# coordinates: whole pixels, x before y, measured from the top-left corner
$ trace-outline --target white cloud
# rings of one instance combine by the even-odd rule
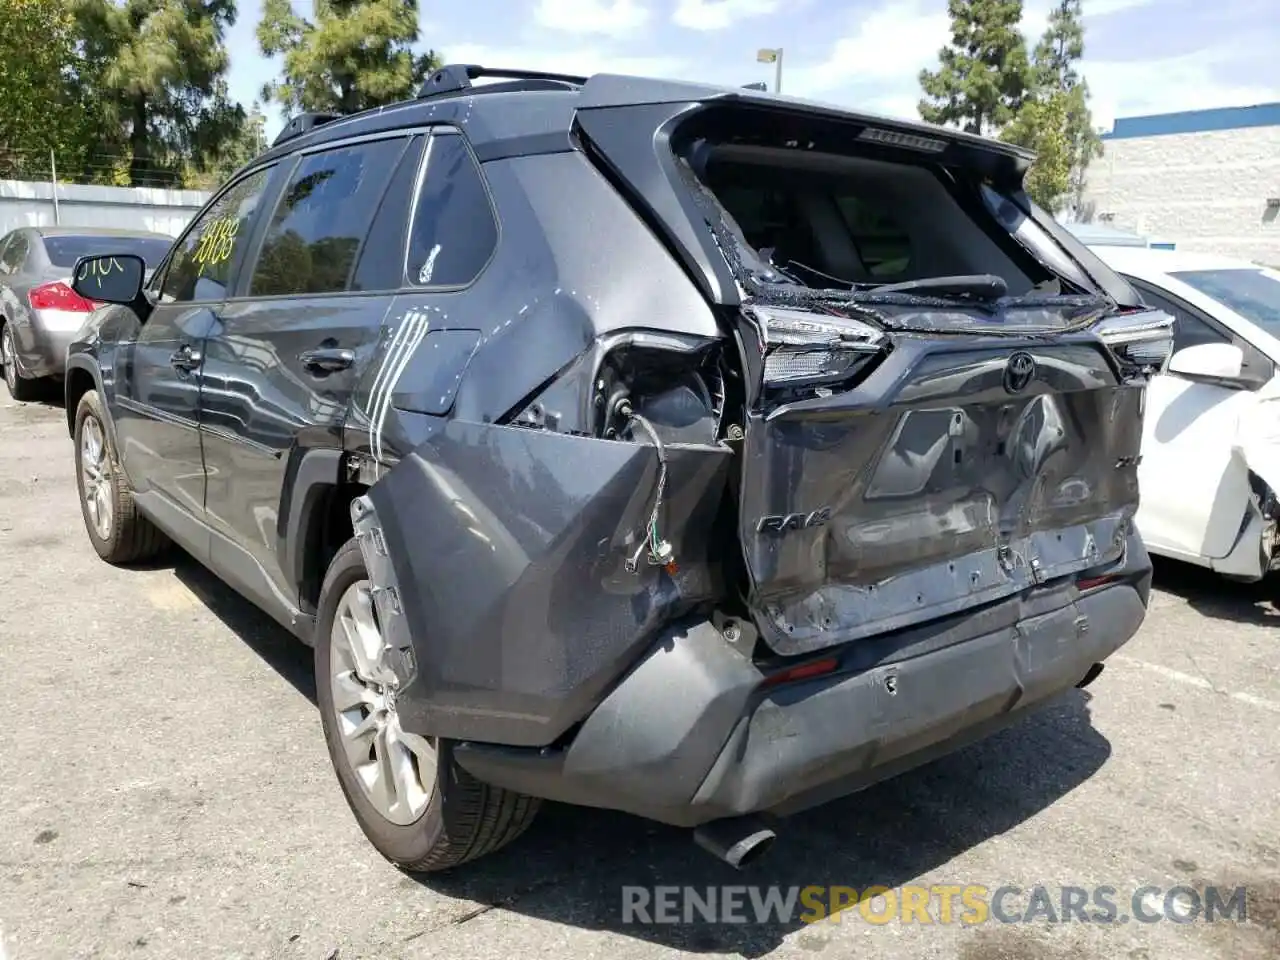
[[[787,70],[784,76],[784,90],[801,95],[819,94],[849,85],[867,83],[897,87],[901,96],[910,88],[913,114],[920,69],[933,64],[939,50],[949,38],[949,21],[944,6],[914,2],[888,3],[862,18],[853,34],[837,40],[823,60],[811,66],[798,66]]]
[[[651,19],[651,10],[640,0],[539,0],[534,16],[539,25],[553,30],[576,35],[599,34],[620,37],[644,27]]]
[[[1280,82],[1242,83],[1224,81],[1215,76],[1215,66],[1231,64],[1242,53],[1238,47],[1221,46],[1174,57],[1138,61],[1084,61],[1081,70],[1089,85],[1094,125],[1110,129],[1116,117],[1133,116],[1230,106],[1239,106],[1280,100]]]
[[[702,31],[713,31],[725,29],[747,18],[771,14],[780,7],[780,0],[679,0],[673,16],[673,22],[688,29]]]
[[[1023,15],[1020,28],[1029,45],[1034,46],[1046,29],[1050,12],[1057,5],[1056,0],[1030,0],[1024,4]],[[1090,22],[1099,18],[1130,9],[1138,8],[1154,4],[1157,0],[1088,0],[1083,6],[1084,19],[1086,31],[1086,51],[1088,47],[1088,33]]]
[[[949,21],[944,4],[917,0],[887,1],[854,20],[852,31],[829,46],[822,58],[806,63],[787,62],[784,66],[783,90],[797,95],[836,98],[845,105],[895,116],[915,118],[921,93],[918,81],[920,69],[936,67],[938,50],[949,41]],[[1090,59],[1087,52],[1080,71],[1089,83],[1095,125],[1109,129],[1116,117],[1266,102],[1280,99],[1280,82],[1227,82],[1219,79],[1220,69],[1242,56],[1239,47],[1210,48],[1174,57],[1136,61],[1099,61]],[[1054,0],[1031,0],[1024,10],[1023,32],[1031,44],[1042,33]],[[1091,0],[1085,6],[1087,18],[1153,4],[1153,0]]]

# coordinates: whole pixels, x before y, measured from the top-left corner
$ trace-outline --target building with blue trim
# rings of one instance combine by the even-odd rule
[[[1103,153],[1088,168],[1080,214],[1091,223],[1137,234],[1183,250],[1208,251],[1280,266],[1280,102],[1117,119],[1111,131],[1103,135]]]

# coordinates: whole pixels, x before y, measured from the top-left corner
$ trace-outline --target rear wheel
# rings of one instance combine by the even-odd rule
[[[321,593],[316,626],[315,661],[318,700],[329,754],[346,800],[366,837],[385,858],[409,872],[443,871],[494,851],[516,839],[534,819],[541,801],[482,783],[453,762],[450,753],[433,739],[404,731],[396,709],[397,679],[383,659],[385,644],[373,601],[370,583],[357,542],[353,537],[339,551],[328,570]]]
[[[35,399],[38,392],[38,382],[22,377],[17,365],[16,349],[12,330],[9,322],[4,322],[0,330],[0,360],[3,364],[4,381],[13,400],[23,402]]]
[[[107,430],[99,396],[94,390],[82,395],[77,407],[75,422],[75,451],[77,482],[82,513],[89,539],[100,557],[110,563],[121,564],[148,559],[157,555],[168,545],[168,540],[148,519],[137,512],[132,492],[121,470]]]

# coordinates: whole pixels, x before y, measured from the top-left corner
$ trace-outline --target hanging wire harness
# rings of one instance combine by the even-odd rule
[[[648,565],[664,567],[668,573],[675,573],[677,568],[672,544],[661,536],[659,528],[659,518],[665,490],[667,475],[667,457],[665,448],[657,432],[647,419],[634,411],[629,401],[623,401],[618,408],[618,413],[644,430],[653,442],[657,453],[659,468],[652,508],[638,547],[631,557],[626,560],[624,566],[627,572],[633,574],[638,571],[641,557],[647,555]]]

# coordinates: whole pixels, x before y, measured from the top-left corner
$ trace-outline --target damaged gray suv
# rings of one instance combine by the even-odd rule
[[[1021,185],[1031,157],[1013,147],[962,133],[749,91],[610,75],[576,77],[454,66],[430,76],[416,100],[352,116],[304,115],[212,198],[145,284],[141,260],[125,255],[80,260],[74,286],[102,306],[69,349],[66,397],[87,535],[105,561],[125,564],[176,543],[314,648],[320,715],[338,781],[361,828],[381,854],[410,871],[446,869],[501,847],[528,827],[542,799],[620,810],[686,828],[735,866],[764,850],[783,816],[857,790],[975,740],[1092,677],[1145,618],[1150,561],[1133,526],[1146,380],[1168,361],[1171,324],[1030,201]]]

